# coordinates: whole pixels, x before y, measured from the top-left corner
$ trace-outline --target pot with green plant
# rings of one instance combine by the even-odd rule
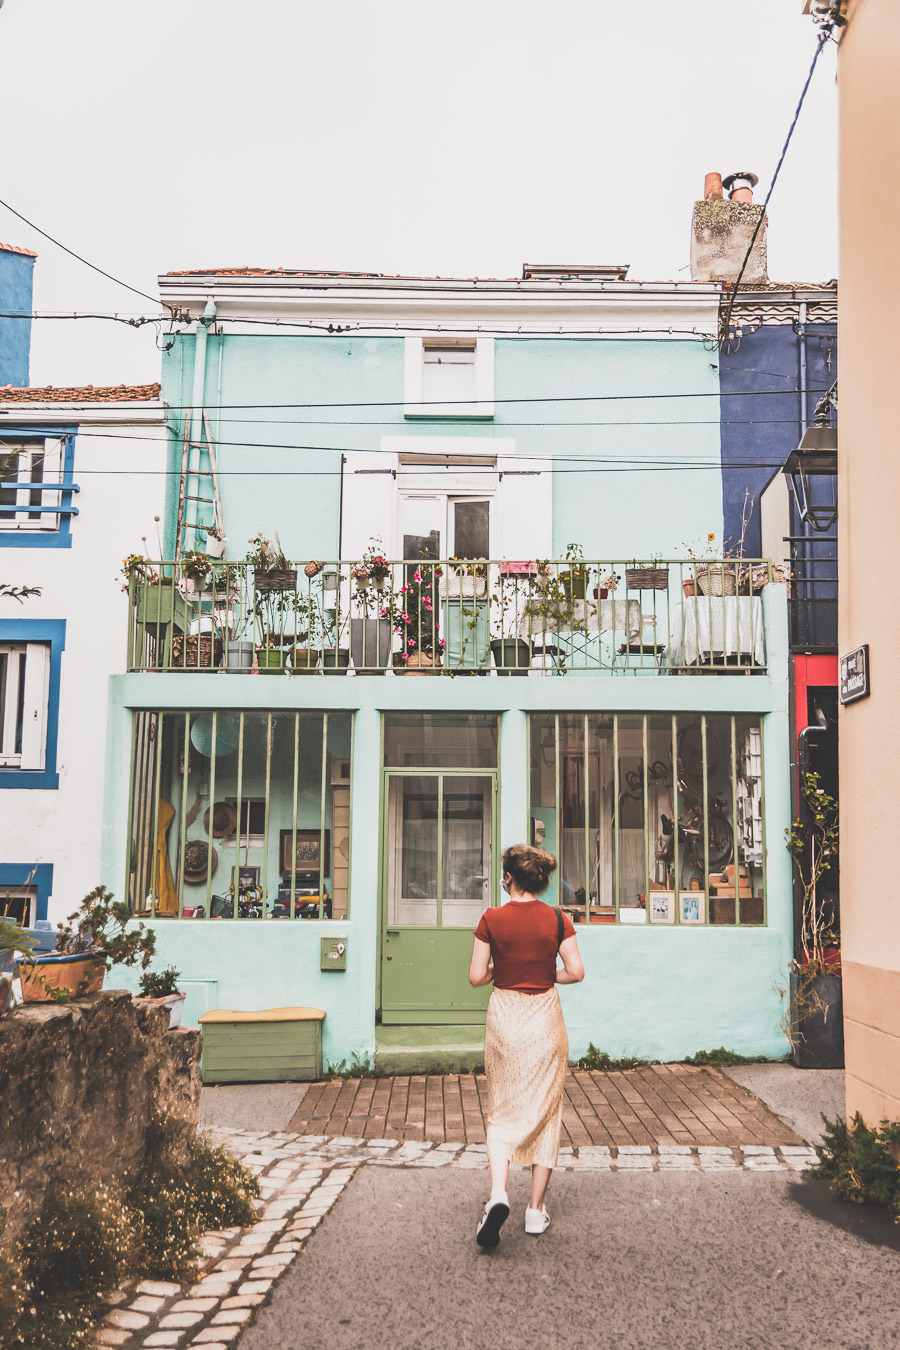
[[[201,550],[193,549],[182,553],[179,562],[179,566],[181,577],[185,584],[184,589],[186,593],[196,592],[201,593],[206,590],[212,566],[212,560],[209,555]]]
[[[501,564],[498,568],[498,579],[492,593],[490,651],[497,673],[506,676],[526,676],[531,665],[532,642],[521,636],[522,624],[530,624],[535,577],[547,579],[536,563],[536,571],[521,571],[517,564]]]
[[[349,620],[351,657],[353,666],[358,673],[381,674],[391,665],[394,643],[394,632],[400,597],[395,594],[393,577],[380,540],[373,538],[360,559],[351,567],[350,572],[356,588],[351,598]]]
[[[440,673],[442,655],[447,643],[441,636],[439,619],[440,613],[439,597],[444,575],[442,564],[425,558],[419,562],[408,564],[404,569],[405,577],[400,589],[394,620],[394,632],[399,639],[399,649],[394,658],[397,673],[431,675]]]
[[[115,901],[110,892],[100,885],[85,896],[80,905],[56,930],[56,953],[43,953],[17,958],[24,1002],[67,1002],[71,998],[97,992],[102,988],[105,973],[117,965],[147,969],[155,950],[155,934],[141,922],[135,922],[129,904]]]
[[[158,972],[147,970],[140,976],[139,985],[142,996],[155,1002],[169,1010],[169,1030],[173,1029],[181,1024],[186,992],[178,989],[177,985],[181,972],[172,966]]]
[[[563,591],[571,601],[584,601],[587,593],[587,587],[590,569],[584,562],[582,546],[576,543],[568,543],[563,560],[569,565],[557,573],[557,581]]]
[[[292,567],[282,548],[277,531],[269,539],[261,531],[249,540],[250,546],[245,560],[253,566],[255,590],[260,593],[296,591],[297,569]]]
[[[184,632],[187,627],[188,611],[186,602],[174,576],[162,576],[147,557],[131,553],[123,560],[122,571],[125,581],[122,589],[128,591],[137,622],[151,637],[159,639],[164,638],[170,625],[178,632]]]
[[[833,905],[818,893],[824,876],[838,864],[839,821],[837,801],[823,789],[819,773],[804,771],[800,777],[800,791],[806,814],[795,819],[785,833],[786,845],[793,861],[800,900],[800,933],[798,954],[790,964],[790,1004],[785,1029],[791,1044],[793,1061],[801,1068],[842,1068],[844,1061],[840,937],[835,931]]]

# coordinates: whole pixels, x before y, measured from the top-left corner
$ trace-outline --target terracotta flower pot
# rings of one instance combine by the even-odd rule
[[[20,975],[23,1001],[30,1003],[52,1001],[51,990],[64,990],[71,999],[98,992],[103,988],[106,965],[106,954],[102,952],[70,956],[50,954],[41,955],[29,960],[17,958],[17,967]]]
[[[694,596],[696,591],[696,583],[694,577],[689,577],[682,580],[683,593],[686,599]]]

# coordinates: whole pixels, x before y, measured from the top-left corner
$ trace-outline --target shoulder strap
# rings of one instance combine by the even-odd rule
[[[564,920],[562,911],[559,907],[555,907],[554,906],[557,918],[557,950],[559,949],[564,937]]]

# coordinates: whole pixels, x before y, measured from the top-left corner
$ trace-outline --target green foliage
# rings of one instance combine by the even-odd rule
[[[28,953],[37,946],[37,939],[31,936],[15,921],[0,917],[0,964],[3,964],[3,959],[15,952]]]
[[[93,1195],[55,1184],[48,1191],[38,1218],[31,1224],[21,1245],[22,1268],[35,1298],[45,1300],[65,1294],[83,1295],[113,1286],[122,1275],[127,1254],[131,1246],[131,1221],[122,1203],[102,1186]]]
[[[191,1124],[171,1116],[152,1122],[148,1130],[146,1159],[133,1181],[126,1198],[135,1215],[136,1264],[165,1279],[186,1276],[199,1253],[198,1240],[203,1230],[250,1224],[256,1218],[252,1200],[260,1193],[256,1179],[232,1156],[196,1134]]]
[[[820,1161],[810,1174],[828,1181],[834,1190],[845,1199],[858,1204],[870,1203],[886,1208],[895,1222],[900,1223],[900,1121],[890,1122],[884,1119],[878,1127],[868,1127],[858,1112],[850,1124],[839,1118],[833,1121],[825,1119],[824,1142],[816,1148]]]
[[[134,924],[130,906],[125,902],[115,902],[113,895],[101,885],[84,897],[77,911],[69,915],[65,923],[58,925],[57,952],[68,955],[93,952],[105,952],[107,971],[117,964],[128,966],[139,965],[142,970],[147,970],[155,950],[155,934],[141,922]]]
[[[800,777],[800,791],[807,808],[808,820],[796,818],[785,832],[786,846],[792,858],[802,893],[801,931],[800,936],[804,957],[801,973],[809,980],[822,973],[828,973],[825,957],[825,946],[838,944],[839,938],[828,929],[816,899],[816,890],[821,877],[838,862],[839,818],[837,801],[822,788],[820,774],[805,771]]]
[[[379,1077],[383,1075],[377,1069],[373,1070],[370,1066],[368,1055],[360,1057],[357,1052],[353,1052],[349,1065],[345,1059],[328,1065],[328,1073],[332,1078],[351,1079],[360,1079],[370,1077]]]
[[[635,1057],[625,1056],[618,1058],[611,1057],[607,1052],[598,1050],[591,1042],[586,1054],[576,1061],[576,1067],[583,1070],[599,1071],[603,1072],[625,1070],[646,1065],[649,1061]]]
[[[717,1067],[734,1066],[758,1061],[740,1054],[723,1046],[709,1051],[702,1050],[691,1056],[687,1056],[683,1062],[697,1066],[712,1066]]]
[[[168,996],[178,992],[178,982],[181,972],[174,967],[168,967],[159,972],[147,971],[140,976],[139,985],[141,993],[144,997],[157,998]]]

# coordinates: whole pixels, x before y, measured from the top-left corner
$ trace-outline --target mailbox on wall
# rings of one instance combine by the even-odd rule
[[[321,937],[321,955],[320,966],[323,971],[346,971],[346,951],[347,937],[345,933]]]

